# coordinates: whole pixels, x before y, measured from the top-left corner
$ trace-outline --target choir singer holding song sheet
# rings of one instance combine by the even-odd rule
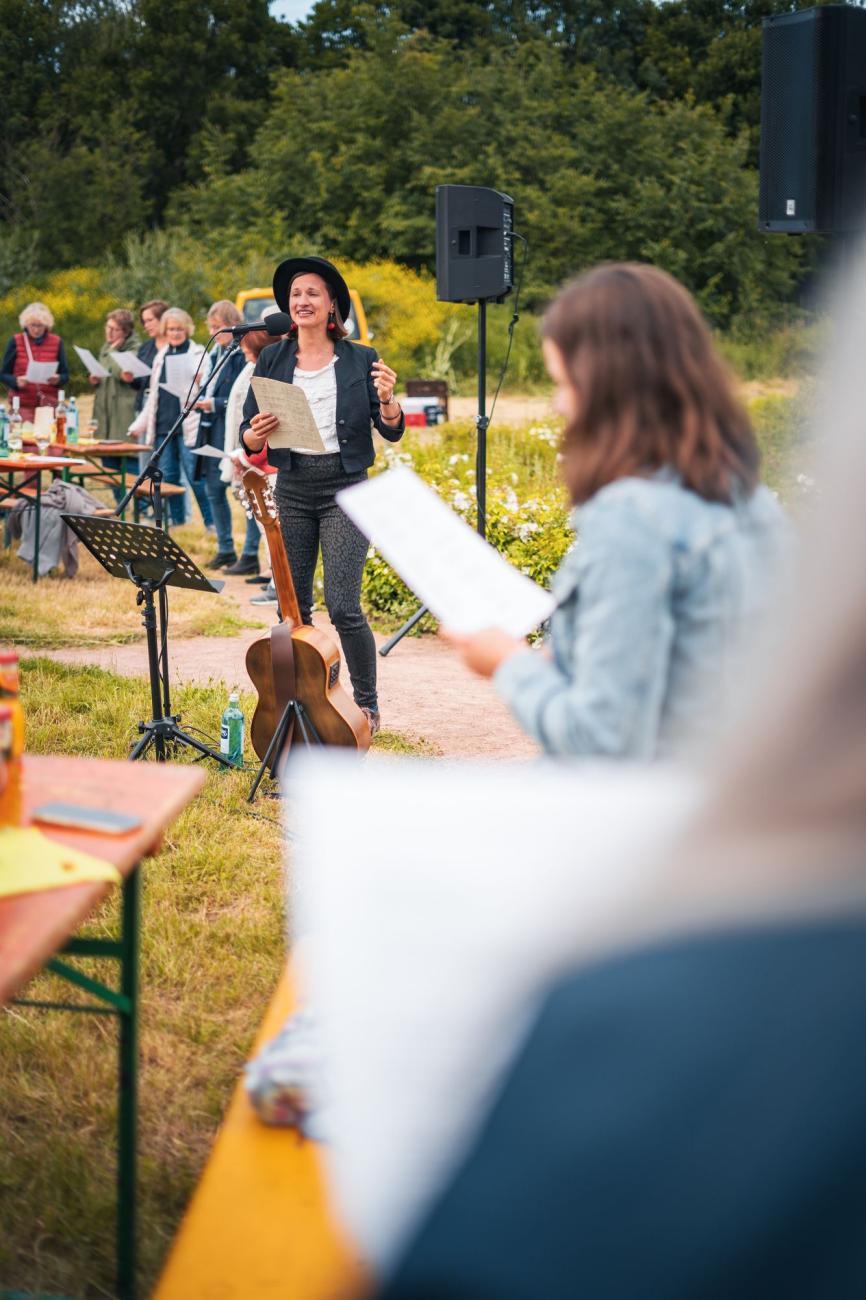
[[[375,456],[372,426],[390,441],[398,441],[406,428],[403,413],[393,394],[397,376],[371,348],[349,343],[344,323],[352,309],[348,286],[336,267],[320,256],[290,258],[277,267],[272,288],[278,307],[292,317],[289,338],[265,348],[257,361],[255,375],[298,385],[305,393],[325,447],[324,454],[268,447],[268,438],[278,425],[276,416],[259,410],[252,387],[247,397],[240,432],[242,445],[254,464],[267,460],[278,469],[275,492],[283,537],[303,621],[312,624],[313,579],[320,546],[323,560],[325,605],[340,638],[356,702],[368,718],[373,736],[380,729],[374,638],[360,604],[361,582],[369,541],[335,503],[336,492],[365,478]]]
[[[473,671],[491,678],[520,724],[549,755],[649,759],[666,756],[687,741],[697,742],[722,724],[739,669],[738,644],[762,612],[775,585],[788,531],[772,493],[758,484],[759,452],[749,421],[698,308],[685,289],[667,273],[648,265],[608,264],[588,272],[563,290],[544,317],[544,357],[555,386],[554,406],[565,419],[561,469],[576,515],[577,544],[566,556],[551,586],[558,605],[551,619],[549,654],[530,651],[525,643],[493,628],[468,636],[447,636]]]

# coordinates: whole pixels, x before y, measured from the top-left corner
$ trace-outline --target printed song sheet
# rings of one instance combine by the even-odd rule
[[[300,387],[283,381],[253,376],[251,384],[260,411],[272,413],[279,421],[278,429],[268,437],[269,447],[324,453],[325,447],[305,394]]]
[[[159,386],[178,398],[181,403],[185,401],[189,392],[199,361],[199,357],[185,354],[166,355],[164,367],[164,382]]]
[[[111,351],[110,356],[123,372],[131,373],[134,378],[144,378],[150,375],[152,369],[138,358],[135,353],[127,352]]]
[[[25,379],[29,382],[36,384],[42,384],[48,382],[54,375],[58,373],[58,366],[57,362],[45,362],[29,360],[25,374]]]
[[[108,377],[109,372],[97,359],[89,349],[73,345],[76,352],[88,371],[89,374],[100,379]]]
[[[412,471],[402,468],[386,472],[337,494],[338,503],[430,610],[445,626],[458,633],[470,633],[493,625],[517,637],[526,634],[548,618],[556,604],[550,594],[514,568],[462,520]]]

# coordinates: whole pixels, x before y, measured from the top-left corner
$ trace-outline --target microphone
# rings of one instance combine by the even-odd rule
[[[280,336],[290,331],[292,324],[291,317],[285,312],[271,312],[267,317],[255,322],[242,324],[230,327],[226,326],[221,329],[220,333],[230,333],[234,338],[241,337],[253,331],[265,331],[272,336]]]

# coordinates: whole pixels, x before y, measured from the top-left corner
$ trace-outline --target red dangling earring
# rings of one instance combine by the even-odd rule
[[[336,323],[333,314],[329,318],[329,322],[327,327],[328,331],[333,333],[336,329]]]
[[[292,320],[289,331],[289,335],[297,335],[298,329],[298,323]]]

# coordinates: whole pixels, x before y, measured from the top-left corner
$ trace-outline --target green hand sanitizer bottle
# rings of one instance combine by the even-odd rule
[[[221,725],[220,752],[227,757],[232,764],[238,767],[243,766],[244,740],[244,716],[238,705],[238,692],[231,692],[229,699],[229,703],[222,716]]]

